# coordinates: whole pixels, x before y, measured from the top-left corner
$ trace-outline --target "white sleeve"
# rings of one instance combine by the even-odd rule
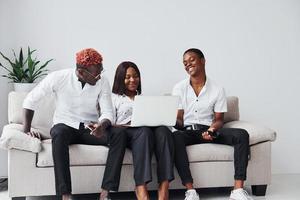
[[[31,92],[29,92],[23,102],[23,108],[29,109],[31,110],[35,110],[37,105],[42,98],[53,93],[58,82],[57,77],[56,78],[57,73],[52,72],[43,79]]]
[[[221,88],[219,92],[217,100],[214,107],[214,112],[217,112],[222,113],[227,112],[227,103],[226,94],[224,88]]]
[[[178,96],[179,97],[179,101],[178,108],[179,110],[183,109],[182,96],[182,91],[178,84],[176,84],[173,89],[172,91],[172,95],[174,96]]]
[[[103,77],[103,82],[102,87],[100,92],[98,101],[100,106],[100,112],[101,110],[100,116],[98,120],[99,120],[99,122],[103,120],[103,119],[107,119],[111,121],[112,125],[113,123],[113,109],[111,95],[111,89],[109,83],[107,79]]]
[[[113,114],[113,124],[116,124],[117,120],[117,95],[113,94],[112,95],[112,100]]]

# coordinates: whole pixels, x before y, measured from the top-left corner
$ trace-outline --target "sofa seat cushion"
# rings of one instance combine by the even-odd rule
[[[194,163],[192,162],[212,161],[233,161],[233,154],[234,150],[232,146],[219,144],[194,144],[196,145],[191,145],[187,146],[187,151],[189,159],[189,162]]]
[[[251,145],[267,141],[275,141],[276,137],[276,133],[275,131],[271,129],[261,125],[255,124],[245,121],[231,121],[233,122],[229,122],[224,125],[225,128],[241,128],[247,130],[248,134],[249,134],[250,144]]]
[[[70,159],[70,165],[72,166],[101,165],[105,165],[108,152],[108,147],[99,145],[90,145],[77,144],[73,145],[70,145],[69,149]],[[233,149],[231,146],[215,144],[199,144],[197,145],[191,145],[187,147],[187,150],[190,162],[211,161],[233,161]],[[42,143],[42,151],[38,153],[37,160],[38,158],[37,165],[39,167],[53,167],[52,150],[51,140],[44,140]],[[128,165],[132,165],[132,155],[131,150],[127,149],[124,157],[123,164]],[[155,158],[153,155],[152,163],[155,164]]]
[[[71,166],[83,166],[90,165],[88,166],[99,165],[105,165],[107,156],[108,154],[108,146],[96,145],[95,145],[73,144],[75,145],[69,145],[70,165]],[[37,158],[37,166],[40,167],[53,167],[52,148],[51,139],[47,139],[49,140],[44,140],[42,143],[42,151],[39,152]],[[124,157],[123,164],[130,164],[132,163],[132,159],[131,152],[127,149]]]

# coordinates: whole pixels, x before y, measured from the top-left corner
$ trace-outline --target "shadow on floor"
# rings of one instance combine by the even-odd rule
[[[225,188],[209,188],[197,189],[198,194],[199,193],[201,197],[203,196],[208,197],[212,195],[213,195],[215,198],[216,194],[221,197],[224,196],[229,196],[231,190],[232,189],[227,187]],[[112,193],[111,195],[111,199],[114,200],[136,200],[134,192],[119,192],[117,193]],[[183,200],[185,197],[185,190],[170,190],[170,200]],[[73,198],[75,200],[97,200],[99,194],[84,194],[80,195],[74,195]],[[25,200],[60,200],[60,198],[53,196],[46,196],[44,197],[27,197],[27,199]],[[155,191],[151,191],[149,192],[150,196],[150,200],[157,200],[157,192]]]
[[[8,179],[4,178],[5,179],[0,179],[0,191],[6,191],[8,188]]]

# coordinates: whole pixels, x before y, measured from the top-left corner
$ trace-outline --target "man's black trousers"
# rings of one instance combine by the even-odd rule
[[[222,128],[218,130],[219,134],[218,138],[211,141],[207,141],[202,138],[201,133],[207,130],[209,127],[203,125],[200,130],[192,130],[178,131],[174,132],[175,157],[175,165],[181,178],[183,186],[187,183],[193,183],[193,181],[190,170],[189,165],[188,154],[187,156],[186,146],[195,144],[208,143],[213,143],[230,145],[234,147],[234,162],[235,174],[234,176],[235,180],[246,180],[247,169],[249,152],[249,136],[246,130],[242,129],[230,128]]]
[[[122,132],[124,129],[112,127],[108,128],[105,133],[103,137],[98,138],[90,134],[90,130],[86,129],[82,126],[78,129],[75,129],[64,124],[60,123],[53,126],[50,132],[52,139],[52,152],[54,164],[55,181],[56,187],[56,191],[57,195],[70,194],[72,193],[71,184],[70,166],[69,155],[69,145],[74,144],[102,145],[109,146],[109,150],[103,179],[102,184],[102,189],[117,191],[119,186],[121,168],[126,146],[126,134]]]

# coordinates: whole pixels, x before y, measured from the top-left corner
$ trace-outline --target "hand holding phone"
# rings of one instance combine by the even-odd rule
[[[85,124],[85,128],[90,130],[91,131],[90,133],[92,136],[92,133],[94,130],[95,129],[93,124],[92,123],[90,124]]]
[[[218,138],[219,134],[219,132],[215,131],[207,130],[209,131],[207,131],[210,136],[214,139]]]
[[[99,138],[103,136],[104,132],[104,130],[102,124],[98,123],[89,123],[91,124],[86,124],[85,127],[86,128],[90,130],[91,130],[90,135],[94,135],[94,136]]]
[[[205,131],[204,133],[203,131],[201,135],[202,139],[206,140],[211,141],[213,140],[212,136],[207,132],[209,131]]]
[[[202,133],[202,137],[203,139],[211,141],[218,138],[219,136],[219,132],[210,130],[208,130]]]

